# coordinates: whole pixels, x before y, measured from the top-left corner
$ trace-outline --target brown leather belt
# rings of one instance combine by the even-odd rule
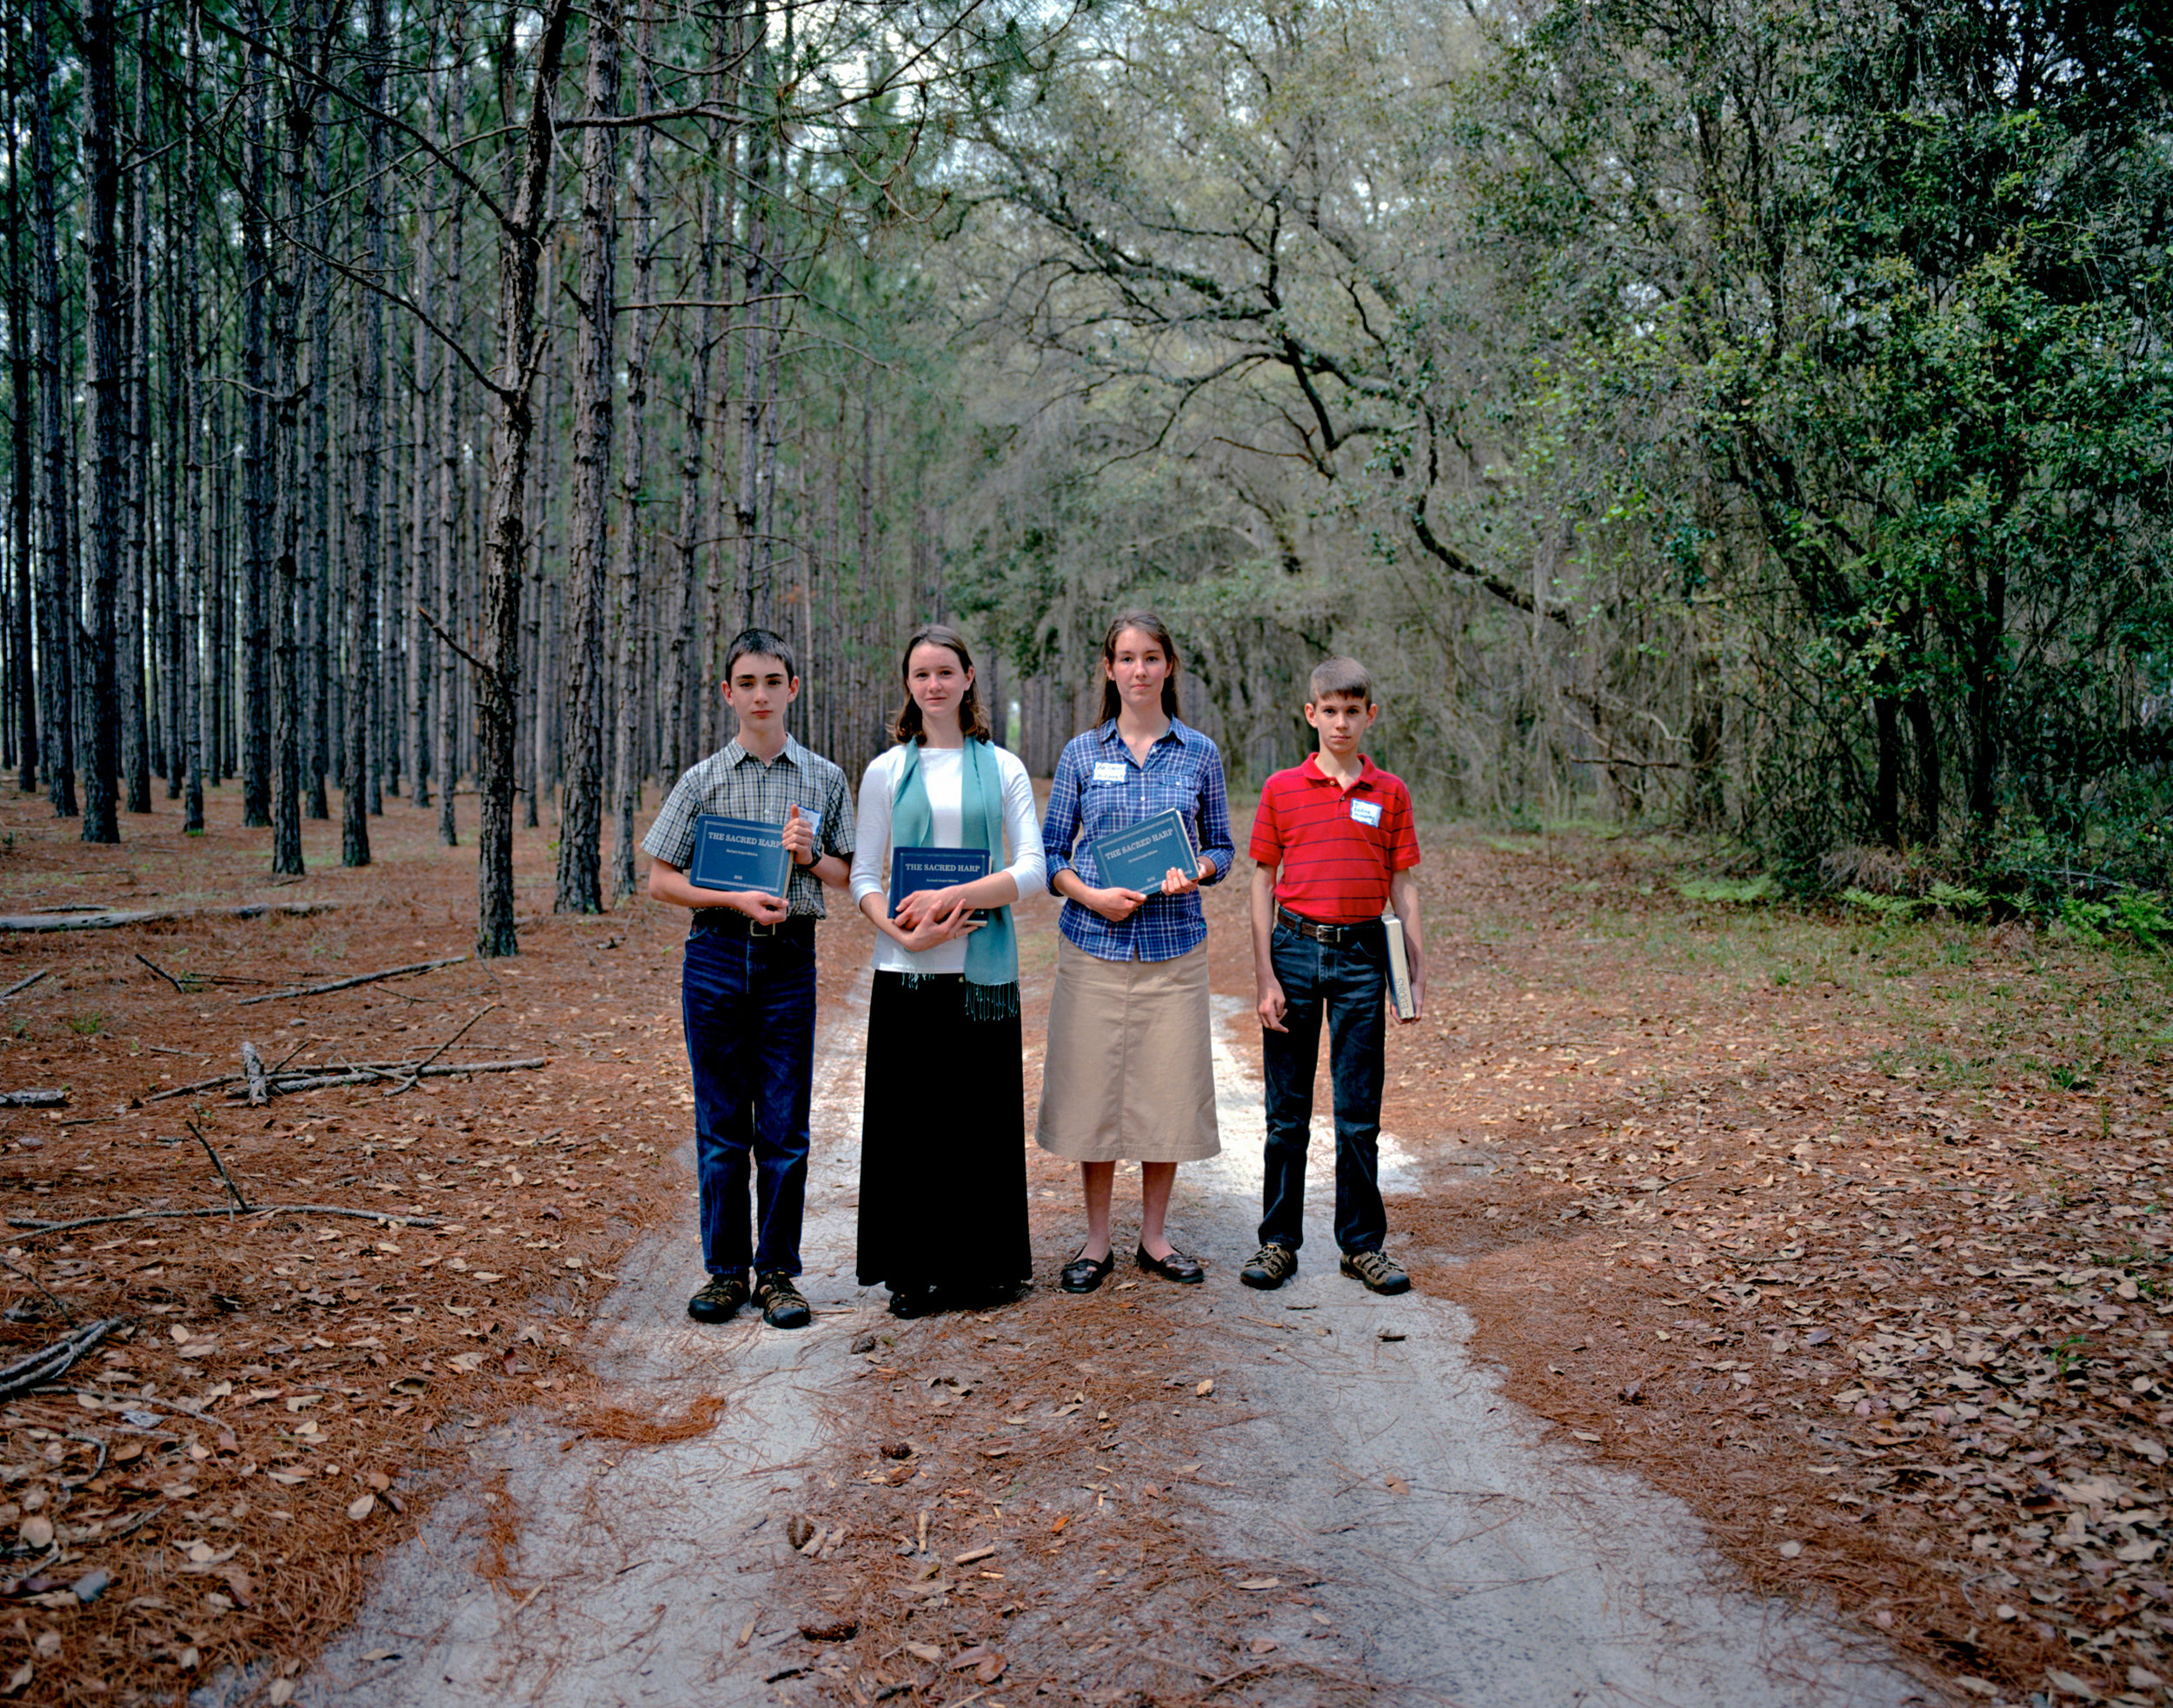
[[[1336,945],[1356,940],[1361,933],[1379,928],[1380,922],[1378,919],[1339,925],[1324,924],[1305,918],[1278,904],[1277,915],[1279,921],[1304,936],[1326,944]]]

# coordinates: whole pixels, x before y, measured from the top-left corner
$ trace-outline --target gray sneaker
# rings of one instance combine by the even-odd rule
[[[1340,1266],[1343,1273],[1359,1279],[1367,1287],[1378,1293],[1394,1295],[1407,1292],[1410,1286],[1409,1276],[1399,1266],[1379,1250],[1344,1255]]]
[[[1286,1246],[1272,1241],[1264,1244],[1239,1273],[1239,1279],[1250,1288],[1266,1290],[1277,1288],[1296,1271],[1297,1260],[1295,1253]]]

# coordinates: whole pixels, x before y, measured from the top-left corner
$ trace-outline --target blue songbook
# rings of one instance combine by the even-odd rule
[[[781,841],[783,827],[780,824],[702,814],[694,820],[694,848],[688,877],[696,887],[734,892],[756,891],[783,898],[792,861]]]
[[[940,889],[976,881],[989,874],[989,855],[984,849],[925,847],[907,847],[892,848],[888,907],[893,917],[904,899],[918,891]],[[974,909],[970,917],[976,920],[987,919],[987,909]]]
[[[1150,896],[1160,894],[1168,869],[1174,867],[1187,874],[1196,874],[1199,863],[1183,814],[1173,807],[1120,831],[1102,836],[1093,846],[1103,887],[1123,888]]]

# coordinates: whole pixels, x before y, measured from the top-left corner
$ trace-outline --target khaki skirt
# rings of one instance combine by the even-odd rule
[[[1207,951],[1205,944],[1176,959],[1159,961],[1105,961],[1061,938],[1047,1030],[1043,1092],[1035,1134],[1039,1146],[1053,1154],[1076,1161],[1179,1162],[1207,1159],[1219,1153],[1211,1050]]]

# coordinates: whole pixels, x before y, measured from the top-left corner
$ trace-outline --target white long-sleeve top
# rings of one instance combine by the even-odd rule
[[[854,857],[851,873],[851,893],[856,909],[870,893],[887,900],[891,845],[891,804],[904,768],[905,748],[894,747],[869,764],[860,784]],[[1003,869],[1014,878],[1021,898],[1038,894],[1046,883],[1046,864],[1030,779],[1021,761],[1008,750],[995,748],[993,756],[1003,796],[1003,823],[1012,859]],[[932,813],[932,847],[962,847],[962,799],[963,748],[920,748],[918,763]],[[908,952],[878,930],[873,965],[877,970],[927,974],[963,973],[969,937],[961,936],[916,954]]]

